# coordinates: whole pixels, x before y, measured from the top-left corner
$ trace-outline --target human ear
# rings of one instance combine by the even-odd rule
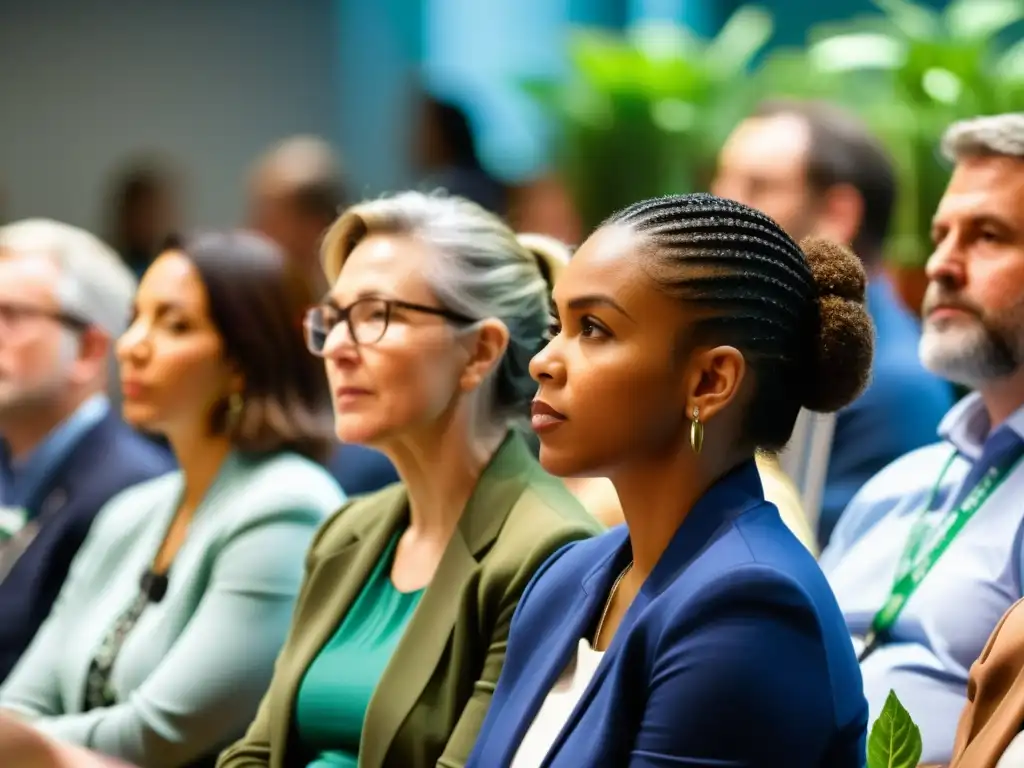
[[[815,235],[850,246],[855,240],[863,219],[864,202],[860,193],[849,184],[838,184],[827,190],[821,198]]]
[[[495,319],[489,319],[481,322],[467,341],[469,355],[459,380],[460,388],[466,392],[476,389],[497,366],[506,352],[509,342],[509,332],[504,323]]]
[[[733,346],[719,346],[695,351],[688,364],[684,384],[686,388],[684,395],[688,418],[692,415],[695,407],[702,422],[710,420],[732,402],[738,394],[746,373],[746,362],[741,352]]]
[[[94,327],[89,326],[79,332],[75,340],[76,348],[75,362],[72,368],[72,377],[80,383],[93,380],[101,371],[107,369],[108,363],[112,348],[112,341],[108,336]]]

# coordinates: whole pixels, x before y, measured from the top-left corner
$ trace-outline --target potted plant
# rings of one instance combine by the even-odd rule
[[[553,118],[559,130],[558,165],[579,210],[584,228],[589,230],[615,210],[645,197],[705,189],[718,149],[731,127],[748,110],[753,96],[748,77],[749,64],[772,36],[772,18],[762,9],[746,7],[736,11],[713,40],[700,39],[681,26],[669,23],[639,24],[622,36],[589,29],[572,31],[569,42],[570,74],[566,81],[534,80],[523,84]]]
[[[1007,49],[998,45],[1001,33],[1024,19],[1024,4],[1017,0],[952,0],[941,12],[906,0],[872,0],[882,14],[819,26],[811,31],[805,55],[796,57],[803,65],[801,79],[795,71],[789,74],[804,87],[810,79],[831,93],[820,93],[859,112],[888,147],[899,173],[900,196],[887,258],[891,271],[908,304],[919,309],[924,285],[923,266],[931,250],[931,221],[948,181],[949,167],[938,151],[942,134],[951,123],[968,117],[1024,109],[1024,41]]]

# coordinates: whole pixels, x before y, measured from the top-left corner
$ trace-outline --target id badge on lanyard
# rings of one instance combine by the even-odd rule
[[[27,510],[18,507],[0,506],[0,584],[4,580],[22,554],[33,540],[38,529],[38,524],[30,520]]]
[[[7,542],[13,538],[23,530],[28,522],[28,512],[24,508],[11,506],[0,506],[0,549]]]

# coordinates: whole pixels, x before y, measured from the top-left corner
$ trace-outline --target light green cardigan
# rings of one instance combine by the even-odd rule
[[[0,690],[0,706],[30,718],[45,734],[150,768],[183,765],[210,754],[242,735],[272,677],[273,664],[285,637],[302,577],[306,550],[319,524],[343,503],[343,494],[325,469],[293,454],[280,454],[259,462],[230,455],[200,506],[170,570],[168,590],[162,602],[148,606],[121,649],[111,678],[120,703],[112,707],[82,712],[87,669],[102,638],[138,593],[140,577],[154,557],[180,498],[183,482],[179,471],[125,490],[103,507],[75,560],[51,615]]]

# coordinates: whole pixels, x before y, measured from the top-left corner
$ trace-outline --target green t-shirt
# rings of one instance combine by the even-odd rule
[[[320,651],[304,675],[296,699],[296,724],[299,738],[306,752],[318,755],[307,768],[357,768],[359,744],[366,712],[371,696],[424,591],[402,593],[393,586],[390,576],[394,553],[400,533],[395,535],[336,632]]]

